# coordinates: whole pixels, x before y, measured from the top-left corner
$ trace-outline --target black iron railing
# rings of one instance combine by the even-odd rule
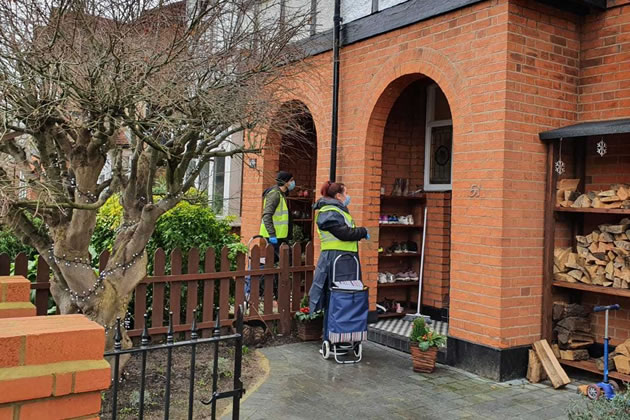
[[[203,344],[214,343],[214,354],[212,378],[212,394],[209,399],[200,399],[201,403],[205,405],[211,405],[211,419],[216,419],[216,404],[218,400],[226,398],[233,398],[232,419],[238,419],[240,415],[240,400],[245,391],[241,379],[242,355],[243,308],[239,305],[236,316],[236,333],[229,335],[220,335],[220,323],[217,309],[212,338],[199,338],[196,323],[196,310],[193,316],[192,326],[190,332],[190,340],[174,342],[173,313],[169,312],[168,327],[165,344],[149,346],[150,338],[147,327],[148,314],[144,314],[145,319],[144,326],[141,336],[141,347],[122,349],[121,321],[118,317],[115,329],[114,344],[114,350],[104,355],[113,359],[112,412],[112,419],[116,420],[118,415],[118,389],[120,374],[120,356],[141,353],[141,375],[139,396],[139,419],[143,419],[144,413],[144,401],[147,358],[150,352],[166,349],[167,353],[166,378],[164,404],[164,419],[169,419],[170,412],[171,378],[173,351],[181,347],[190,347],[191,351],[188,408],[188,419],[193,419],[193,407],[195,391],[195,370],[196,346]],[[235,359],[233,376],[234,380],[233,389],[229,391],[218,392],[219,367],[218,363],[220,342],[234,342],[235,349],[234,354]]]

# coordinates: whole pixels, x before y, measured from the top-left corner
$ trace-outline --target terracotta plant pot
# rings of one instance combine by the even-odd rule
[[[297,328],[298,338],[304,341],[313,341],[320,340],[322,335],[323,325],[323,318],[319,318],[317,319],[305,322],[301,321],[297,321]]]
[[[434,372],[437,355],[438,347],[431,347],[426,351],[422,352],[416,343],[410,343],[411,357],[412,355],[413,370],[416,372],[426,373],[430,373]]]

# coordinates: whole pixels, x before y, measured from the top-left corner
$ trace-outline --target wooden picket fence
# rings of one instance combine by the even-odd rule
[[[201,314],[196,326],[206,335],[214,328],[215,308],[219,308],[218,315],[222,326],[231,326],[235,320],[235,308],[245,301],[245,276],[251,277],[251,293],[244,320],[278,321],[279,332],[286,333],[290,331],[292,319],[305,292],[309,290],[313,280],[314,264],[314,252],[312,242],[303,248],[299,243],[290,248],[286,245],[281,246],[279,263],[274,267],[274,249],[270,244],[263,248],[256,245],[251,248],[249,255],[241,254],[237,256],[236,270],[231,271],[228,257],[229,251],[225,246],[220,253],[220,271],[215,270],[216,255],[214,249],[210,248],[205,252],[204,267],[200,270],[200,251],[194,247],[187,254],[187,269],[183,270],[183,255],[179,249],[173,250],[170,256],[170,272],[166,274],[167,256],[161,248],[155,252],[153,273],[141,281],[135,289],[133,304],[129,309],[133,325],[128,332],[131,337],[140,336],[145,322],[143,313],[150,313],[148,329],[151,335],[167,333],[167,311],[173,312],[174,332],[190,331],[194,309]],[[47,315],[51,272],[41,255],[37,261],[36,277],[31,279],[31,289],[35,291],[35,303],[38,315]],[[28,277],[28,257],[22,253],[16,256],[14,270],[10,268],[11,262],[6,254],[0,254],[0,275],[20,275]],[[104,269],[110,253],[105,252],[99,257],[99,269]],[[278,276],[278,295],[275,303],[273,295],[274,276]],[[258,293],[262,280],[264,284],[264,296]],[[261,256],[268,263],[261,267]],[[153,301],[148,305],[148,296]]]

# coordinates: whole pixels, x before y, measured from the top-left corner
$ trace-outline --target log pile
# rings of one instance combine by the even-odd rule
[[[630,186],[626,184],[613,184],[609,190],[601,191],[594,191],[582,194],[577,191],[579,183],[579,179],[563,179],[558,181],[556,195],[556,205],[559,207],[584,208],[622,209],[630,209]]]
[[[590,234],[583,236],[576,236],[577,245],[575,253],[571,248],[555,248],[554,253],[554,280],[575,283],[579,282],[588,284],[620,288],[630,288],[630,218],[624,218],[617,225],[603,224]]]
[[[592,333],[590,311],[584,306],[577,304],[569,304],[562,302],[554,302],[552,315],[554,324],[553,330],[555,334],[560,351],[560,358],[567,360],[584,360],[589,358],[588,353],[584,348],[594,343],[594,337]]]

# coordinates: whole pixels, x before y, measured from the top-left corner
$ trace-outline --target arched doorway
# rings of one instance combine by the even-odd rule
[[[380,318],[392,318],[401,317],[407,312],[416,313],[423,233],[426,228],[425,253],[422,288],[422,313],[439,322],[435,324],[441,333],[446,333],[448,317],[450,278],[450,219],[451,211],[453,128],[451,109],[444,93],[434,80],[421,74],[414,74],[401,77],[390,84],[379,99],[369,124],[380,127],[370,134],[372,143],[377,143],[381,146],[379,228],[379,236],[376,303],[388,310]],[[423,222],[425,206],[428,214],[427,227]]]
[[[288,203],[291,216],[291,236],[294,242],[306,243],[313,238],[313,219],[312,206],[315,195],[317,162],[317,134],[315,124],[311,112],[303,102],[293,100],[283,104],[279,112],[276,127],[268,134],[269,152],[265,157],[265,165],[267,177],[274,176],[277,171],[286,171],[292,173],[296,182],[296,187],[288,196]]]

